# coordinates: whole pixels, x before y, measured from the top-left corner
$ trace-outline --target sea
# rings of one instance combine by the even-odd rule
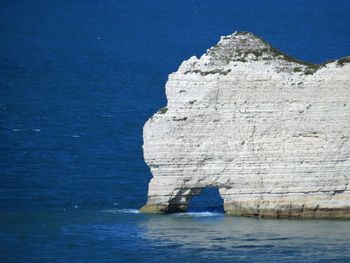
[[[250,31],[265,39],[275,47],[301,60],[318,63],[350,55],[350,1],[302,0],[220,0],[216,1],[202,0],[75,0],[0,0],[0,15],[0,262],[190,262],[350,262],[350,222],[338,220],[280,220],[224,216],[222,202],[216,191],[209,189],[195,199],[189,212],[166,215],[141,215],[138,209],[145,204],[148,184],[152,176],[143,158],[142,145],[142,129],[145,122],[160,108],[166,105],[164,86],[170,73],[176,71],[182,61],[194,55],[198,57],[218,42],[220,36],[231,34],[235,31]]]

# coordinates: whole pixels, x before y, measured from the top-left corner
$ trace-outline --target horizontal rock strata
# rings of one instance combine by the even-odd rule
[[[197,195],[205,187],[217,187],[224,201],[224,207],[227,214],[234,215],[272,217],[333,218],[350,218],[350,61],[349,57],[319,65],[301,62],[280,52],[258,37],[246,32],[237,32],[221,38],[220,42],[199,58],[193,57],[182,63],[177,72],[170,74],[166,86],[167,106],[152,116],[144,126],[144,157],[153,175],[149,187],[147,204],[140,210],[144,212],[172,212],[185,211],[193,195]]]

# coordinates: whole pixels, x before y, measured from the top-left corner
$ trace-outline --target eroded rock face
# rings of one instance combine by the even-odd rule
[[[237,32],[221,39],[219,43],[210,49],[200,59],[193,57],[183,62],[177,72],[170,74],[166,87],[168,105],[150,118],[144,126],[144,157],[153,175],[149,188],[147,204],[140,210],[144,212],[170,212],[185,211],[192,196],[200,193],[203,187],[217,187],[224,201],[226,214],[249,216],[321,218],[350,218],[350,65],[348,57],[321,65],[310,64],[298,61],[281,53],[259,38],[248,32]]]

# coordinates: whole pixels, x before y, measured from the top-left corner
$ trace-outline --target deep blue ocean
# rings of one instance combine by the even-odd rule
[[[239,31],[252,31],[283,51],[302,60],[318,63],[350,55],[350,1],[344,0],[331,1],[305,0],[293,1],[227,0],[217,1],[199,0],[139,1],[132,0],[76,1],[28,1],[2,0],[0,9],[0,262],[257,262],[350,262],[350,222],[319,220],[274,220],[230,217],[212,210],[205,198],[218,202],[213,191],[209,190],[198,199],[199,208],[187,214],[155,215],[138,214],[138,209],[146,202],[147,188],[151,175],[142,155],[142,127],[146,120],[160,108],[166,105],[164,86],[169,73],[176,71],[182,61],[194,55],[199,56],[218,41],[220,36]]]

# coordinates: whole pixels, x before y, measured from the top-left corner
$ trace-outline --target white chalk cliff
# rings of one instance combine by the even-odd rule
[[[333,218],[350,218],[350,57],[318,65],[299,61],[280,52],[258,37],[248,32],[237,32],[221,38],[220,42],[199,58],[193,57],[182,63],[177,72],[170,74],[166,86],[167,106],[152,116],[144,126],[144,157],[153,175],[149,187],[147,204],[140,210],[144,212],[170,212],[185,211],[193,195],[198,195],[203,187],[217,187],[224,201],[225,213],[233,215],[272,217]]]

